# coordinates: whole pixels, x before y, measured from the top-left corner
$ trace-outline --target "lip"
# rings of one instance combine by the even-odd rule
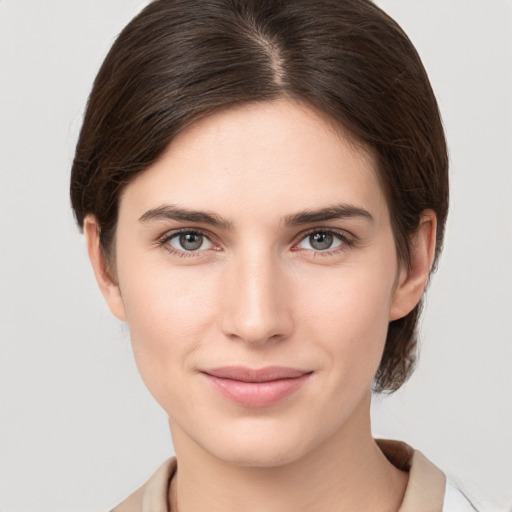
[[[254,369],[237,366],[229,366],[205,370],[201,372],[216,391],[226,398],[240,405],[247,407],[263,407],[272,405],[282,400],[296,391],[306,382],[313,372],[288,367],[272,366],[259,369]]]

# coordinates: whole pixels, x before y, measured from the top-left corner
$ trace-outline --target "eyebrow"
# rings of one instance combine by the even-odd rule
[[[214,227],[226,229],[233,229],[234,223],[216,214],[204,211],[186,209],[177,207],[173,205],[163,205],[147,211],[139,218],[139,221],[145,223],[153,220],[164,219],[174,220],[184,222],[200,223],[210,225]],[[336,205],[315,210],[306,210],[291,214],[284,217],[284,224],[288,226],[296,226],[318,222],[338,219],[359,217],[374,223],[374,219],[370,212],[362,208],[350,205]]]
[[[216,214],[203,211],[199,211],[180,208],[173,205],[162,205],[162,206],[146,211],[139,219],[139,221],[145,223],[153,220],[166,219],[187,222],[207,224],[219,228],[232,229],[233,225],[230,221],[224,219]]]
[[[373,223],[374,219],[370,212],[362,208],[351,205],[346,205],[342,204],[315,210],[306,210],[285,216],[285,225],[294,226],[337,219],[352,218],[363,218]]]

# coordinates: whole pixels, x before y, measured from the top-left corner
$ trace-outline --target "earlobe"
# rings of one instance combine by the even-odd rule
[[[89,258],[99,287],[108,306],[113,315],[117,317],[119,320],[126,321],[126,314],[119,286],[111,275],[106,266],[105,257],[100,245],[100,233],[97,220],[93,215],[87,215],[84,221],[83,229],[86,241]]]
[[[419,302],[424,292],[433,263],[435,254],[437,221],[435,213],[431,210],[425,210],[422,214],[417,232],[413,235],[410,245],[410,253],[411,259],[409,267],[404,266],[401,270],[398,278],[398,282],[394,292],[389,317],[390,321],[399,319],[407,315]]]

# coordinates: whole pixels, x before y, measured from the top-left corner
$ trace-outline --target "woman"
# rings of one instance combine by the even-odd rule
[[[167,461],[149,481],[114,511],[290,510],[447,511],[475,509],[422,454],[397,442],[375,441],[371,434],[369,413],[371,391],[396,391],[413,369],[416,329],[423,292],[441,249],[448,204],[448,165],[445,140],[436,102],[420,59],[401,28],[367,0],[313,1],[209,0],[202,2],[155,0],[122,31],[103,64],[91,93],[72,169],[71,198],[78,223],[83,229],[98,284],[114,316],[128,323],[136,362],[146,385],[167,414],[177,458]]]

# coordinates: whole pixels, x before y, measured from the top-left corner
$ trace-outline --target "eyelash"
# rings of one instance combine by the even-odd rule
[[[315,257],[327,257],[349,249],[355,245],[355,238],[345,232],[330,228],[328,229],[314,228],[299,235],[293,245],[292,250],[297,251],[301,251],[296,246],[313,234],[329,234],[334,236],[342,244],[333,249],[317,250],[311,250]],[[171,254],[183,258],[197,257],[198,253],[204,252],[204,250],[189,251],[183,250],[178,250],[169,245],[169,241],[183,234],[201,235],[213,244],[212,235],[199,229],[181,229],[166,233],[157,240],[157,244]]]
[[[212,238],[211,234],[209,234],[199,229],[181,229],[166,233],[157,240],[158,245],[171,254],[179,257],[184,258],[197,257],[198,253],[202,252],[204,251],[194,251],[178,250],[171,246],[169,243],[171,240],[183,234],[201,235],[208,240],[213,244]]]
[[[299,251],[302,249],[295,248],[298,244],[305,240],[313,234],[333,235],[334,238],[341,242],[339,246],[332,249],[318,250],[310,250],[315,257],[329,257],[348,250],[349,249],[354,246],[356,241],[354,237],[346,232],[330,228],[314,228],[298,235],[298,241],[294,243],[292,250]]]

